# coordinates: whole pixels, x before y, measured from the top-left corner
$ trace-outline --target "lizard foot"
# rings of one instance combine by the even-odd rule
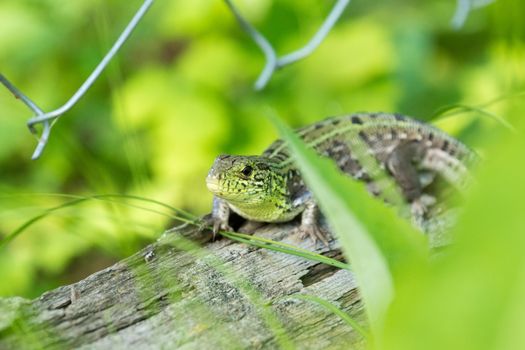
[[[427,212],[429,207],[435,204],[437,200],[433,197],[425,194],[414,200],[411,204],[411,211],[413,216],[416,217],[423,217]]]
[[[234,231],[232,227],[227,223],[229,222],[219,219],[221,218],[213,217],[212,215],[208,215],[204,217],[203,217],[200,224],[199,230],[202,231],[211,226],[212,227],[213,239],[214,241],[219,230],[230,231]]]
[[[317,225],[313,224],[303,224],[295,229],[299,234],[300,239],[304,239],[309,236],[316,245],[318,241],[323,243],[327,248],[329,245],[327,237],[327,233]]]
[[[429,207],[435,204],[437,200],[433,197],[425,194],[411,202],[411,207],[412,221],[415,225],[415,226],[420,228],[423,227],[424,222],[426,219],[425,217],[428,211]]]

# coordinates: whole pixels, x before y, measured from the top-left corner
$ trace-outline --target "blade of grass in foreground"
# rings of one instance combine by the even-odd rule
[[[308,260],[321,262],[325,264],[343,269],[350,270],[350,266],[347,264],[331,258],[291,245],[267,239],[261,237],[232,232],[221,231],[220,234],[225,237],[232,240],[258,247],[301,257]]]
[[[462,113],[469,112],[475,112],[483,116],[488,117],[492,119],[505,128],[514,133],[518,132],[515,127],[503,118],[495,114],[478,107],[470,106],[462,104],[456,104],[454,105],[446,106],[436,111],[432,118],[434,120],[444,119],[455,116]]]
[[[94,200],[110,202],[120,205],[150,212],[166,217],[184,222],[195,226],[199,226],[199,218],[191,214],[158,201],[151,199],[134,195],[116,194],[107,194],[87,196],[80,196],[60,194],[44,194],[48,196],[57,196],[67,198],[71,198],[72,200],[57,206],[50,208],[39,214],[27,220],[16,229],[4,238],[0,240],[0,249],[5,246],[35,223],[58,211],[72,206],[79,205],[87,201]],[[255,236],[232,232],[221,232],[221,235],[233,240],[270,250],[300,257],[313,261],[317,261],[325,264],[344,269],[350,269],[349,265],[343,262],[291,245]],[[130,199],[160,206],[170,210],[173,214],[162,212],[158,210],[121,201],[118,199]]]
[[[100,200],[113,202],[111,198],[124,198],[147,202],[161,206],[171,210],[176,214],[172,215],[169,215],[169,217],[180,221],[193,223],[197,218],[191,214],[167,205],[161,202],[146,198],[131,195],[113,194],[103,194],[105,195],[79,196],[64,195],[68,198],[73,198],[72,200],[48,209],[37,215],[29,219],[5,237],[0,239],[0,248],[5,246],[35,223],[45,218],[49,215],[57,211],[73,206],[78,205],[84,202],[92,200]]]
[[[183,250],[207,263],[212,268],[221,274],[238,289],[241,293],[245,295],[255,308],[256,311],[269,329],[274,335],[280,348],[292,350],[296,348],[294,344],[281,321],[276,314],[274,310],[270,308],[268,303],[264,299],[263,295],[247,280],[234,271],[218,256],[212,252],[181,236],[177,235],[172,237],[169,243],[164,243],[175,246],[178,249]]]
[[[365,308],[373,334],[380,334],[386,311],[394,295],[394,278],[392,273],[398,265],[423,262],[426,250],[423,239],[417,235],[408,223],[398,217],[394,211],[370,196],[366,191],[363,185],[351,180],[338,171],[332,161],[322,158],[306,147],[301,140],[272,113],[271,118],[283,139],[287,142],[296,164],[309,188],[313,193],[320,207],[341,243],[344,252],[350,263],[358,281],[365,305]]]
[[[525,206],[525,166],[523,155],[525,148],[525,124],[523,118],[518,119],[525,111],[525,107],[513,109],[509,115],[515,115],[522,125],[517,124],[519,134],[502,136],[487,149],[485,158],[476,175],[476,183],[467,199],[463,214],[453,232],[454,242],[446,254],[435,260],[430,273],[423,274],[415,273],[412,278],[418,283],[408,284],[398,291],[385,326],[385,350],[412,350],[420,349],[431,350],[450,349],[473,350],[504,350],[525,349],[525,333],[522,328],[525,323],[525,222],[524,218]]]
[[[321,298],[314,295],[304,294],[294,294],[279,299],[276,301],[290,299],[295,299],[313,302],[318,304],[334,314],[338,316],[366,339],[369,339],[370,336],[366,330],[361,326],[351,317],[345,312],[340,309],[335,305],[326,300]]]

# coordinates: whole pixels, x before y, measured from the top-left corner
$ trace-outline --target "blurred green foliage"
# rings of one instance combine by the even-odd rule
[[[398,285],[397,295],[390,309],[382,341],[385,349],[498,349],[521,349],[525,347],[525,339],[522,328],[525,317],[524,296],[525,288],[525,256],[522,251],[525,244],[525,223],[523,219],[525,188],[522,175],[525,170],[523,155],[525,148],[525,125],[522,120],[516,120],[520,134],[507,135],[489,149],[486,156],[486,162],[480,169],[477,183],[466,206],[466,210],[454,232],[455,243],[423,270],[420,265],[405,269],[402,283]],[[522,113],[524,105],[519,108],[510,110],[509,114]]]
[[[264,63],[264,58],[221,1],[197,0],[156,2],[109,67],[83,99],[54,126],[49,144],[40,161],[30,161],[35,142],[24,125],[31,113],[5,89],[0,89],[0,237],[5,237],[30,218],[69,200],[55,194],[88,195],[110,193],[129,193],[155,199],[200,215],[209,210],[211,201],[203,180],[212,161],[219,153],[258,154],[278,135],[265,116],[265,106],[271,105],[295,127],[334,115],[357,111],[396,111],[429,120],[438,108],[455,103],[478,105],[498,97],[523,91],[525,80],[525,26],[521,19],[525,6],[521,0],[500,0],[486,8],[474,11],[461,31],[453,31],[449,24],[456,5],[453,0],[432,2],[402,0],[378,2],[353,1],[337,25],[313,55],[276,73],[264,91],[254,93],[252,86]],[[3,0],[0,4],[0,58],[2,73],[47,112],[65,102],[94,68],[142,2],[102,1]],[[165,216],[111,202],[94,200],[59,210],[34,224],[0,251],[0,294],[34,297],[55,286],[74,281],[137,250],[171,224]],[[314,34],[333,2],[308,0],[258,1],[236,1],[242,11],[282,54],[303,45]],[[438,123],[481,151],[505,137],[497,123],[470,112]],[[485,108],[515,123],[525,111],[522,96],[506,98]]]

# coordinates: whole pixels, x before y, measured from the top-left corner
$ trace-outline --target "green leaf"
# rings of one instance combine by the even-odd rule
[[[519,135],[505,134],[487,153],[480,167],[476,185],[466,204],[465,211],[454,231],[455,244],[436,260],[428,273],[415,273],[409,277],[412,283],[408,283],[398,292],[385,326],[385,343],[388,349],[456,349],[467,350],[490,349],[525,349],[525,334],[522,329],[525,322],[525,221],[523,215],[525,211],[525,167],[523,155],[525,144],[524,127]]]
[[[341,244],[345,255],[350,262],[359,284],[365,304],[365,308],[373,333],[378,334],[381,329],[386,311],[394,295],[394,281],[393,272],[406,264],[423,263],[425,255],[425,243],[421,235],[415,232],[408,223],[398,217],[394,211],[370,196],[363,185],[340,173],[333,162],[319,156],[305,146],[298,137],[275,116],[271,113],[271,119],[278,129],[281,136],[286,141],[306,183],[314,195],[321,209]]]

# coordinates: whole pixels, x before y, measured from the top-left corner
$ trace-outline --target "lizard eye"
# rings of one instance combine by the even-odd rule
[[[244,176],[248,177],[252,174],[253,170],[254,169],[250,166],[245,166],[241,171],[241,172]]]

